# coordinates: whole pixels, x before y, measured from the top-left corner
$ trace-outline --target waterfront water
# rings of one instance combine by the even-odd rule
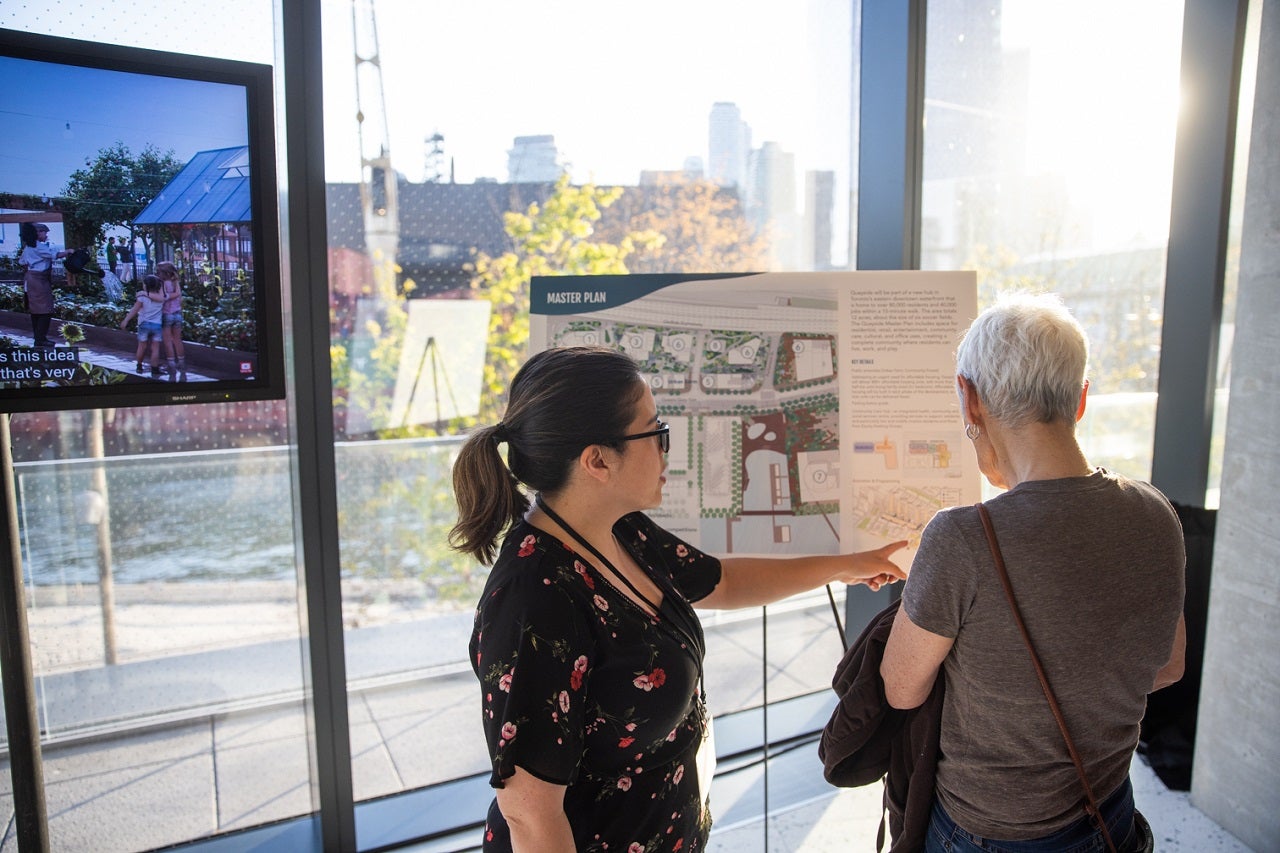
[[[179,454],[159,454],[49,463],[21,463],[14,467],[19,506],[19,530],[26,582],[35,586],[97,584],[100,564],[99,529],[93,521],[96,506],[109,518],[111,575],[117,584],[175,581],[284,580],[296,577],[295,521],[290,449],[280,447]],[[337,447],[340,532],[344,576],[438,579],[467,574],[472,568],[446,548],[443,538],[454,513],[448,466],[457,441],[417,440],[343,445]],[[105,501],[95,489],[95,471],[106,480]]]
[[[278,579],[294,576],[294,541],[288,456],[282,449],[200,454],[108,458],[98,463],[82,460],[66,464],[16,465],[20,536],[27,582],[34,585],[98,583],[99,541],[97,525],[91,523],[95,504],[109,517],[112,576],[118,584],[161,580]],[[94,469],[100,465],[108,485],[104,500],[94,488]]]

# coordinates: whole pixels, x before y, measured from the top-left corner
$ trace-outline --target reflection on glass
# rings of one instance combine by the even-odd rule
[[[1122,4],[1006,0],[987,4],[930,3],[926,84],[922,267],[977,269],[982,308],[1003,291],[1023,288],[1058,292],[1085,327],[1092,347],[1090,405],[1080,434],[1090,461],[1129,476],[1146,479],[1150,472],[1179,75],[1181,6],[1155,2]]]
[[[314,809],[304,698],[287,404],[281,402],[15,415],[11,423],[30,646],[42,743],[49,844],[52,850],[121,851],[151,849],[309,813]],[[43,5],[0,5],[0,27],[273,64],[276,0],[227,0],[214,6],[136,0],[125,5],[69,0],[53,16]],[[142,153],[132,140],[159,121],[175,133],[207,137],[195,105],[143,103],[119,94],[100,103],[92,136],[106,146],[127,142],[134,157]],[[117,323],[133,303],[131,290],[120,305],[82,292],[82,305]],[[51,185],[32,190],[70,227],[65,186]],[[101,216],[107,234],[140,236],[111,204]],[[6,761],[0,789],[0,814],[12,817],[11,782]],[[234,325],[240,311],[229,298],[214,321]],[[11,823],[0,850],[17,849]],[[60,140],[78,133],[74,121],[56,131]],[[0,281],[13,286],[12,270],[0,270]],[[45,151],[24,151],[20,155],[38,161]],[[66,93],[48,91],[51,105]]]
[[[1220,495],[1234,334],[1245,195],[1250,150],[1255,86],[1257,76],[1258,50],[1261,10],[1258,4],[1250,4],[1246,21],[1240,87],[1228,231],[1224,288],[1210,451],[1209,470],[1205,502],[1206,509],[1218,509]]]
[[[466,659],[472,611],[484,580],[484,569],[449,548],[444,538],[456,515],[449,467],[460,438],[350,443],[337,446],[338,487],[343,567],[343,598],[354,787],[359,800],[424,786],[485,771],[488,761],[479,732],[474,676]]]
[[[237,443],[283,432],[283,404],[241,404],[178,409],[14,415],[15,483],[51,846],[55,849],[147,849],[308,813],[312,804],[305,716],[289,450],[279,446],[235,448]],[[203,442],[223,445],[218,450],[117,455],[120,449],[138,445],[195,446]],[[169,428],[135,432],[142,424]]]

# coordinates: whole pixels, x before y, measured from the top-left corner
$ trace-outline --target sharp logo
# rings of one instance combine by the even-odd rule
[[[171,402],[187,402],[197,400],[197,395],[193,394],[187,394],[185,395],[174,395],[169,398]]]

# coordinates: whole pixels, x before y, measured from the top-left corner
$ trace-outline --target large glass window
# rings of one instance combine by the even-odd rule
[[[949,0],[929,3],[926,68],[922,262],[924,269],[977,269],[982,308],[1001,291],[1023,288],[1058,292],[1087,329],[1092,349],[1090,403],[1079,433],[1091,463],[1146,480],[1150,474],[1178,96],[1181,25],[1181,4],[1157,2],[1130,3]]]
[[[302,698],[302,667],[288,452],[283,447],[234,447],[284,433],[283,404],[241,404],[165,411],[139,409],[14,416],[15,478],[51,845],[58,849],[145,849],[307,813],[311,807]],[[136,451],[154,440],[184,448],[210,442],[223,448],[162,453]],[[157,818],[138,822],[140,812]]]
[[[417,835],[444,835],[435,850],[473,847],[490,796],[477,685],[465,653],[485,569],[450,551],[445,535],[454,518],[450,463],[468,428],[501,416],[503,383],[527,354],[529,274],[851,269],[859,3],[830,0],[679,3],[657,0],[637,9],[580,0],[421,3],[417,0],[321,0],[329,290],[350,769],[360,848],[381,848]],[[295,527],[299,503],[288,402],[17,415],[11,420],[23,566],[52,849],[150,849],[311,814],[318,806]],[[1093,389],[1082,433],[1091,461],[1139,478],[1149,475],[1178,82],[1180,4],[937,0],[928,5],[922,261],[925,269],[978,269],[981,303],[1018,286],[1059,291],[1086,325],[1094,348]],[[821,591],[768,609],[708,615],[708,686],[720,754],[713,850],[760,847],[760,815],[830,803],[811,737],[828,717],[830,676],[841,652],[830,611],[844,612],[841,590],[831,603]],[[275,0],[228,0],[207,8],[135,0],[127,3],[2,7],[0,27],[270,63],[277,58]],[[102,123],[120,127],[166,121],[164,104],[103,103]],[[866,789],[836,802],[863,814],[868,844],[877,826],[879,792]],[[0,808],[13,813],[8,763],[1,761]],[[22,190],[57,202],[58,185]],[[0,838],[0,852],[17,849],[13,831]]]
[[[463,779],[477,794],[475,810],[440,817],[460,825],[480,822],[489,797],[477,684],[465,657],[472,613],[486,571],[449,551],[444,538],[454,519],[449,473],[451,457],[468,426],[500,419],[503,385],[527,353],[528,274],[843,270],[850,267],[850,186],[854,3],[818,0],[797,5],[772,2],[650,3],[643,10],[574,0],[545,3],[438,3],[325,1],[324,27],[329,248],[344,596],[357,800]],[[842,652],[825,593],[769,610],[766,624],[759,610],[711,617],[708,689],[724,761],[714,798],[724,828],[814,791],[762,784],[761,743],[813,731],[818,716],[804,699],[828,700],[830,673]],[[810,779],[824,787],[809,746]]]
[[[309,814],[314,809],[295,518],[288,401],[13,415],[10,422],[23,572],[50,849],[116,851],[151,849]],[[142,2],[65,4],[55,12],[42,6],[8,3],[0,14],[0,26],[32,32],[274,64],[274,2],[239,0],[207,7]],[[174,127],[175,114],[187,121],[198,106],[105,99],[92,121],[69,121],[59,112],[65,93],[38,88],[17,92],[12,105],[25,120],[56,121],[60,142],[83,140],[83,148],[69,165],[43,150],[19,150],[0,142],[4,162],[22,162],[24,169],[0,168],[8,212],[24,211],[22,197],[40,197],[46,214],[71,213],[79,203],[103,201],[72,196],[66,188],[70,172],[102,159],[104,149],[122,145],[125,159],[140,163],[145,139],[208,138],[199,128]],[[134,269],[120,267],[123,302],[96,283],[54,277],[60,306],[75,300],[118,322],[134,301]],[[127,209],[92,240],[129,234]],[[12,176],[40,169],[48,183],[15,187]],[[7,310],[0,319],[0,336],[22,332]],[[18,843],[10,821],[0,849],[15,850]],[[137,257],[140,273],[154,271],[155,254]],[[13,287],[13,264],[2,265],[0,285]],[[12,815],[12,788],[6,771],[3,803]],[[133,371],[132,343],[117,359]],[[188,359],[204,344],[185,335]],[[234,325],[238,316],[224,313],[216,320]]]
[[[164,411],[138,409],[15,416],[12,424],[26,596],[52,847],[63,849],[145,849],[308,813],[311,809],[289,454],[278,442],[285,431],[283,403],[215,406]],[[152,441],[183,447],[216,444],[217,449],[137,453]],[[139,823],[138,813],[164,817]],[[273,437],[272,446],[251,447]]]

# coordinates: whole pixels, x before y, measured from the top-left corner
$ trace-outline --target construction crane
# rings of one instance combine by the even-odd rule
[[[424,139],[426,150],[424,161],[424,183],[442,183],[445,179],[444,136],[437,130]],[[452,175],[450,175],[450,183],[452,183]]]
[[[352,0],[352,15],[356,80],[357,123],[362,169],[360,188],[366,248],[373,263],[375,278],[388,277],[379,283],[394,287],[399,231],[397,179],[391,163],[386,107],[383,88],[374,0]]]

